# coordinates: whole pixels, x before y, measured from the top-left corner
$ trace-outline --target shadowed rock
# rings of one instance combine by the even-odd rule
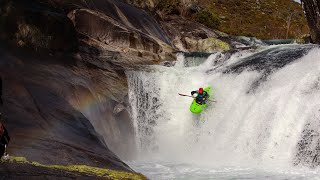
[[[27,157],[27,159],[45,164],[84,164],[99,167],[107,167],[112,169],[129,170],[131,169],[120,161],[115,154],[110,151],[104,144],[104,140],[95,130],[88,119],[70,100],[77,91],[74,89],[81,83],[85,83],[88,76],[77,75],[77,71],[71,68],[70,69],[48,57],[44,61],[30,55],[14,52],[22,56],[16,56],[5,51],[1,52],[1,59],[5,62],[6,66],[1,66],[0,73],[4,80],[3,85],[3,96],[4,101],[3,112],[6,125],[12,139],[8,152],[10,155]],[[85,97],[78,97],[79,99]]]
[[[0,5],[0,23],[3,28],[0,32],[1,48],[0,75],[3,80],[3,112],[6,125],[12,139],[8,151],[10,155],[25,157],[31,161],[35,161],[45,164],[84,164],[93,166],[132,171],[129,167],[119,160],[118,156],[129,159],[134,153],[135,146],[132,123],[126,106],[127,84],[124,72],[126,68],[132,68],[136,66],[157,63],[166,58],[175,59],[172,53],[173,49],[167,37],[153,17],[141,10],[121,2],[109,0],[81,1],[64,1],[56,0],[45,1],[1,0]],[[115,106],[121,102],[125,106],[121,111],[114,113]],[[117,154],[112,153],[109,148]]]
[[[206,52],[210,53],[220,51],[225,51],[230,49],[231,47],[226,40],[228,35],[211,29],[199,23],[188,20],[178,16],[173,15],[167,17],[161,21],[161,23],[168,35],[172,40],[172,44],[181,51],[194,52]]]
[[[290,64],[302,57],[309,52],[313,48],[317,46],[313,45],[306,45],[302,46],[296,45],[292,45],[290,46],[286,46],[270,48],[257,53],[250,56],[242,59],[238,62],[230,66],[222,72],[227,73],[240,73],[244,71],[257,71],[262,73],[260,77],[252,83],[251,88],[246,92],[249,93],[254,92],[262,83],[266,81],[271,74],[277,71],[285,66]]]
[[[297,165],[303,165],[309,167],[316,167],[320,165],[320,150],[319,133],[318,129],[319,127],[319,123],[315,126],[311,126],[311,124],[307,123],[304,127],[300,138],[296,148],[296,155],[294,159],[294,164]]]

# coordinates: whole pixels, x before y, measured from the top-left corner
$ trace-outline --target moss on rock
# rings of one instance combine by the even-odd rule
[[[214,38],[206,38],[208,39],[200,40],[199,44],[200,42],[200,47],[202,47],[202,49],[206,52],[211,52],[215,50],[224,51],[230,50],[231,46],[227,43],[218,39]]]
[[[223,41],[216,38],[210,37],[211,38],[201,39],[199,40],[187,37],[186,36],[185,41],[189,50],[194,51],[202,52],[206,52],[210,53],[220,51],[226,51],[231,49],[231,46],[227,43]]]
[[[47,168],[64,170],[67,171],[83,173],[87,175],[92,176],[105,177],[105,178],[118,180],[120,179],[141,180],[146,180],[146,177],[141,174],[138,173],[128,172],[113,170],[102,168],[93,167],[85,165],[46,165],[36,162],[32,162],[28,161],[25,157],[10,157],[9,162],[10,163],[24,163],[29,164],[35,166]]]

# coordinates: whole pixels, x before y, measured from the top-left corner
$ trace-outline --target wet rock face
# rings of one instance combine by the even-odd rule
[[[226,34],[210,29],[196,22],[190,21],[187,20],[178,16],[172,15],[161,21],[162,24],[168,35],[172,40],[172,44],[181,51],[190,52],[208,52],[210,53],[220,51],[225,51],[230,49],[231,47],[225,39],[229,38]]]
[[[228,67],[223,73],[240,73],[246,70],[251,71],[257,71],[263,73],[260,77],[251,84],[251,88],[246,93],[254,93],[257,88],[267,80],[270,75],[285,66],[297,60],[309,52],[312,48],[316,47],[313,45],[309,45],[301,46],[297,45],[294,49],[293,46],[289,47],[282,47],[281,49],[277,48],[270,48],[266,50],[257,53],[249,57],[245,58],[238,62]]]
[[[294,164],[297,165],[302,165],[312,167],[316,167],[320,165],[320,158],[319,156],[320,152],[319,131],[319,125],[318,123],[315,127],[310,125],[308,122],[305,126],[303,132],[302,130],[302,135],[300,139],[296,148],[296,155],[294,160]]]
[[[92,11],[86,10],[76,10],[68,14],[74,23],[77,31],[78,32],[91,38],[95,39],[104,44],[116,47],[117,50],[121,51],[130,50],[130,49],[135,50],[146,51],[157,54],[162,52],[162,48],[155,40],[144,34],[129,28],[122,26],[109,17],[100,15]],[[87,23],[90,22],[90,24]]]
[[[102,81],[110,75],[100,70],[90,70],[84,67],[66,66],[63,62],[67,59],[55,59],[56,57],[33,54],[28,52],[18,51],[13,52],[9,49],[5,49],[1,48],[1,60],[6,66],[0,66],[0,76],[3,77],[3,111],[4,121],[11,137],[10,145],[7,152],[12,156],[21,156],[26,158],[31,161],[36,161],[45,164],[60,164],[64,165],[75,164],[84,164],[96,167],[108,167],[114,169],[130,171],[131,169],[120,160],[105,144],[105,140],[93,125],[96,120],[84,112],[87,110],[91,112],[92,104],[97,101],[98,96],[106,101],[113,101],[105,94],[101,92],[111,90],[106,87],[109,83],[114,84],[114,88],[121,87],[121,83],[116,84],[117,79],[109,81]],[[101,116],[102,121],[110,122],[107,116],[103,116],[98,110],[97,115]],[[110,139],[117,137],[121,141],[121,136],[116,136],[112,131],[108,131]],[[116,125],[109,127],[116,131],[120,128]],[[82,94],[84,88],[88,93]],[[103,111],[107,114],[113,114],[105,110]],[[104,83],[97,83],[94,81],[100,81]],[[93,97],[89,97],[90,93]]]

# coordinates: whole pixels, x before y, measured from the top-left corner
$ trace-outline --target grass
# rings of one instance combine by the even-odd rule
[[[301,5],[293,1],[287,0],[266,0],[262,1],[250,0],[243,0],[239,1],[231,0],[203,0],[199,1],[200,5],[206,9],[206,10],[219,16],[220,22],[219,30],[232,35],[253,36],[262,39],[288,39],[297,38],[308,33],[308,28]]]
[[[262,39],[292,39],[297,38],[309,33],[309,31],[301,5],[291,0],[221,0],[197,0],[199,1],[191,0],[153,0],[155,5],[155,10],[162,12],[163,15],[167,15],[176,14],[184,16],[189,19],[194,20],[210,28],[219,30],[230,35],[256,37]],[[190,14],[188,13],[184,14],[188,9],[190,4],[195,4],[203,9]]]
[[[211,12],[204,10],[202,10],[198,12],[195,15],[195,20],[200,23],[205,25],[206,26],[210,28],[216,29],[220,26],[221,22],[219,21],[221,21],[218,16],[217,16]]]

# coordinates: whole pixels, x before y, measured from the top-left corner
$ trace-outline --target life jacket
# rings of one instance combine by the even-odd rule
[[[7,131],[4,125],[2,125],[4,124],[0,122],[0,145],[3,145],[1,146],[8,144],[10,140],[10,136],[9,136]]]
[[[4,135],[5,129],[4,125],[0,122],[0,138]]]
[[[198,96],[196,98],[196,102],[199,104],[205,104],[207,99],[208,99],[208,93],[205,91],[204,90],[202,94],[201,94],[197,91]],[[205,99],[206,100],[203,99],[204,97]]]

